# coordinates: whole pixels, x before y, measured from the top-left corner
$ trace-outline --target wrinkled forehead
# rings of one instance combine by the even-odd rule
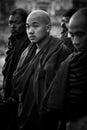
[[[30,14],[27,18],[27,23],[30,23],[28,24],[36,22],[40,23],[47,24],[50,22],[50,18],[48,17],[49,16],[42,12],[34,12]]]

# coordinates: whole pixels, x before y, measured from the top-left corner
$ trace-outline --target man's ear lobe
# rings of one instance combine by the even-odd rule
[[[47,32],[50,32],[51,28],[51,24],[47,24],[46,26],[47,28]]]

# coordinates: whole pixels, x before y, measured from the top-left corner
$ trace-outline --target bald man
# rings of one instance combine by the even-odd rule
[[[69,31],[71,38],[73,44],[75,48],[75,52],[68,57],[64,62],[62,62],[56,75],[52,83],[51,84],[49,91],[46,94],[43,101],[43,110],[48,110],[46,111],[48,114],[48,111],[56,111],[57,116],[58,114],[59,119],[65,120],[67,122],[66,125],[66,129],[69,130],[87,130],[87,8],[81,8],[83,9],[79,9],[71,18],[69,22]]]
[[[50,18],[47,12],[40,10],[36,10],[38,11],[33,11],[28,17],[26,23],[26,28],[28,36],[32,43],[36,43],[40,45],[38,45],[38,49],[39,51],[40,47],[44,45],[43,42],[45,38],[47,40],[48,39],[51,27],[51,23]]]
[[[17,117],[18,125],[19,129],[24,130],[32,130],[36,129],[40,130],[44,130],[43,126],[42,128],[39,112],[40,114],[40,107],[43,96],[48,88],[50,83],[52,80],[56,72],[56,70],[61,62],[62,61],[72,52],[64,45],[62,45],[60,40],[50,35],[51,25],[51,21],[49,16],[48,13],[42,10],[34,10],[36,11],[32,11],[28,16],[26,22],[26,29],[29,40],[30,38],[31,43],[29,46],[22,54],[16,70],[13,75],[13,79],[12,81],[15,92],[18,97],[18,113]],[[48,130],[49,129],[51,130],[51,124],[48,128],[46,124],[45,128]],[[56,123],[57,124],[52,126],[55,127],[58,125],[58,119],[54,124]],[[50,124],[50,119],[49,118],[49,122]],[[56,120],[56,119],[57,118],[53,119]]]

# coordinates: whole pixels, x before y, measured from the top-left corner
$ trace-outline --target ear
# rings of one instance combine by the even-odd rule
[[[50,32],[51,28],[51,24],[50,23],[46,25],[47,32]]]

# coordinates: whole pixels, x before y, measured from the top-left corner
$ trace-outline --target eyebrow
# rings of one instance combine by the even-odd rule
[[[34,25],[38,25],[42,23],[38,22],[32,22],[31,24]],[[30,23],[27,22],[26,24],[29,25]]]

